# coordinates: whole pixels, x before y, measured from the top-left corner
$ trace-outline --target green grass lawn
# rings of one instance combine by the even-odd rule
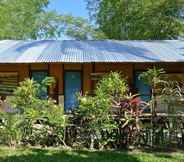
[[[160,153],[156,152],[152,153],[140,152],[141,151],[128,152],[106,151],[74,151],[58,149],[42,149],[30,148],[12,149],[1,147],[0,148],[0,162],[184,162],[184,153],[180,152],[174,153]]]

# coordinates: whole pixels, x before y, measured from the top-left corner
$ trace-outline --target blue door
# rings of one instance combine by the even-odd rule
[[[135,75],[135,87],[137,91],[137,93],[138,93],[142,96],[140,96],[143,101],[149,101],[151,98],[151,90],[150,86],[146,84],[141,80],[139,78],[139,74],[140,76],[141,72],[136,72]]]
[[[75,72],[69,71],[71,72],[65,72],[65,80],[64,87],[65,85],[64,90],[64,107],[66,112],[67,112],[77,107],[78,105],[77,99],[76,96],[77,93],[80,92],[81,88],[81,72]]]

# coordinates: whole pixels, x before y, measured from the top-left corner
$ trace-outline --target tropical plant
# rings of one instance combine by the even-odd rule
[[[183,84],[176,81],[172,81],[168,80],[170,81],[165,82],[164,86],[162,90],[162,102],[167,105],[168,109],[167,114],[168,112],[168,120],[166,123],[166,127],[168,130],[169,138],[167,142],[167,144],[172,144],[172,146],[175,140],[176,142],[177,137],[176,137],[173,139],[174,136],[182,135],[183,133],[183,126],[180,117],[179,117],[183,112],[177,110],[177,106],[180,105],[180,106],[183,105],[184,96],[183,85]]]
[[[93,97],[89,96],[80,96],[79,99],[79,109],[77,112],[79,118],[81,122],[80,121],[80,126],[83,132],[88,134],[90,138],[85,140],[90,140],[90,143],[86,144],[92,149],[94,148],[95,143],[97,143],[98,147],[102,148],[106,145],[112,140],[113,140],[113,136],[109,136],[112,132],[112,130],[116,128],[116,124],[113,120],[110,110],[111,106],[111,104],[110,100],[103,95],[103,93],[99,94],[99,91],[97,95],[98,96]],[[86,138],[86,135],[83,136]]]
[[[37,107],[38,110],[33,109],[29,108],[24,114],[24,122],[22,126],[23,137],[22,141],[23,140],[25,144],[37,145],[46,146],[53,146],[64,145],[66,146],[64,139],[65,139],[65,128],[67,124],[67,119],[65,115],[64,114],[62,107],[61,107],[57,105],[51,100],[46,100],[42,102],[41,103],[43,108],[39,109],[41,107]]]
[[[22,112],[26,110],[28,108],[26,107],[31,107],[37,105],[34,103],[38,103],[42,101],[41,99],[40,101],[40,94],[44,93],[47,88],[50,87],[54,84],[55,84],[55,80],[51,77],[46,77],[40,84],[35,81],[30,79],[26,79],[25,81],[21,82],[19,87],[14,91],[13,96],[10,101],[12,106],[13,107],[17,109]],[[40,105],[42,108],[42,105],[41,104],[37,104]]]
[[[183,122],[180,117],[182,113],[177,111],[177,105],[182,105],[183,101],[183,88],[182,84],[177,82],[173,80],[169,80],[163,69],[158,69],[154,67],[153,69],[149,69],[149,70],[141,74],[140,77],[143,81],[151,86],[152,90],[151,106],[152,110],[151,127],[149,131],[151,135],[151,145],[153,146],[158,145],[163,147],[164,146],[172,145],[174,148],[174,144],[178,144],[178,137],[182,138],[183,134]],[[160,106],[164,106],[163,105],[168,107],[168,111],[165,112],[167,116],[157,116],[156,109],[155,109],[158,105],[157,106],[157,101],[158,99],[161,104]]]
[[[146,142],[146,140],[142,138],[142,133],[141,135],[142,127],[142,123],[141,118],[144,111],[148,108],[148,104],[146,102],[142,101],[138,94],[134,95],[130,95],[132,94],[124,96],[119,102],[113,102],[113,108],[117,111],[114,111],[115,117],[116,115],[115,119],[118,124],[118,134],[119,138],[117,138],[117,142],[120,147],[124,147],[128,148],[129,146],[145,144]],[[141,142],[139,141],[142,140]]]
[[[154,67],[153,69],[149,69],[145,72],[144,72],[139,75],[139,79],[143,81],[144,83],[149,85],[150,87],[151,85],[151,106],[152,114],[155,115],[156,111],[156,94],[157,96],[160,92],[158,91],[162,88],[159,87],[161,86],[165,83],[165,79],[163,74],[165,74],[165,73],[164,69],[162,69]]]
[[[128,89],[127,86],[126,80],[122,77],[121,77],[120,73],[115,72],[111,72],[103,77],[98,83],[95,92],[95,96],[81,95],[79,95],[79,108],[77,111],[78,116],[81,122],[80,123],[80,127],[85,129],[83,129],[85,134],[86,130],[87,130],[87,132],[90,137],[90,141],[92,141],[87,145],[91,148],[94,148],[97,144],[97,147],[102,148],[106,146],[106,147],[112,143],[116,140],[115,135],[116,137],[116,133],[113,131],[116,130],[118,126],[115,120],[113,115],[112,110],[113,101],[117,100],[117,101],[126,94]]]
[[[151,126],[151,145],[155,144],[156,142],[153,140],[156,139],[157,135],[156,131],[160,129],[157,126],[157,120],[156,116],[157,116],[156,112],[157,104],[157,96],[161,95],[160,89],[162,89],[164,82],[165,84],[164,76],[165,72],[164,69],[162,69],[154,67],[155,68],[149,69],[145,72],[144,72],[139,75],[139,79],[143,81],[144,83],[149,85],[151,88],[151,101],[150,99],[149,103],[151,110],[152,115],[151,118],[150,122]]]
[[[45,99],[40,98],[39,94],[50,86],[52,86],[54,82],[55,82],[53,78],[49,77],[47,77],[40,84],[33,80],[28,79],[20,83],[20,87],[17,88],[14,93],[14,97],[10,100],[12,107],[16,110],[15,112],[21,116],[22,121],[20,125],[20,127],[22,134],[22,139],[21,139],[24,144],[39,145],[45,146],[65,144],[64,139],[65,128],[67,123],[67,119],[61,106],[56,104],[55,101],[49,98]]]
[[[126,95],[128,91],[128,87],[127,82],[125,77],[123,77],[121,73],[115,72],[110,72],[110,73],[105,75],[98,83],[97,85],[96,92],[97,96],[102,94],[105,95],[106,95],[106,97],[112,100],[117,100],[121,98]]]
[[[11,147],[15,147],[20,144],[22,136],[22,133],[20,128],[22,121],[21,115],[19,114],[9,113],[5,113],[5,112],[0,114],[1,121],[0,128],[0,134],[1,134],[0,138],[0,142],[1,144],[5,144]]]
[[[95,91],[95,96],[83,95],[79,95],[79,110],[77,111],[78,119],[80,119],[79,126],[80,124],[80,130],[83,130],[83,132],[78,134],[85,137],[81,141],[85,141],[87,133],[90,138],[91,142],[91,147],[97,146],[101,148],[106,147],[116,148],[129,147],[130,145],[141,144],[139,143],[145,144],[147,141],[147,139],[143,138],[143,134],[141,132],[142,127],[142,123],[140,119],[143,112],[148,108],[148,104],[141,100],[138,94],[134,95],[128,94],[128,88],[127,83],[125,78],[121,76],[121,74],[116,72],[112,72],[107,74],[98,82],[97,87]]]

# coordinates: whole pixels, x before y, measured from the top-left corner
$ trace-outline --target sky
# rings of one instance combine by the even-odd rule
[[[49,10],[54,10],[58,12],[58,13],[65,14],[72,14],[74,16],[80,16],[84,18],[88,18],[88,12],[86,8],[86,5],[85,0],[50,0],[50,5],[48,7]]]

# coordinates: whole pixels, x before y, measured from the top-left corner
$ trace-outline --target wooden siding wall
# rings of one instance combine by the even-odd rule
[[[44,70],[48,70],[49,69],[49,65],[47,64],[30,64],[29,67],[30,65],[30,70],[37,70],[35,71]]]
[[[92,65],[90,64],[59,64],[50,64],[49,67],[49,72],[50,76],[54,76],[57,82],[58,86],[58,94],[60,95],[64,95],[64,71],[80,71],[82,72],[83,80],[83,90],[86,91],[90,92],[91,90],[91,82],[90,75],[92,71]]]
[[[28,65],[24,64],[3,64],[1,65],[0,66],[0,72],[17,72],[18,74],[18,79],[19,81],[23,81],[24,79],[29,77],[29,70]]]
[[[133,82],[132,83],[133,79],[133,64],[116,63],[107,63],[109,64],[100,63],[102,64],[98,63],[96,64],[95,65],[95,72],[103,72],[107,73],[111,71],[121,72],[123,76],[124,75],[126,77],[127,77],[129,85],[131,86]]]
[[[91,74],[93,71],[93,65],[91,64],[84,64],[83,67],[83,91],[90,93],[92,93],[93,85],[92,86],[93,83],[91,79]]]
[[[23,81],[25,78],[29,78],[30,76],[30,72],[33,70],[48,70],[49,75],[54,77],[56,79],[57,83],[57,87],[54,91],[55,94],[60,95],[64,95],[64,71],[75,71],[77,70],[82,72],[83,80],[83,91],[91,93],[94,87],[94,81],[91,80],[91,73],[96,73],[100,72],[105,73],[112,71],[116,71],[120,72],[126,76],[127,76],[130,87],[133,87],[134,73],[136,71],[145,71],[149,68],[151,68],[154,66],[160,67],[165,69],[168,73],[184,73],[184,63],[170,63],[154,64],[138,63],[134,64],[124,63],[106,63],[108,64],[103,63],[81,64],[69,64],[53,63],[51,64],[1,64],[0,67],[0,72],[18,72],[19,76],[19,81]]]
[[[64,94],[63,93],[63,88],[64,90],[63,85],[63,75],[64,77],[63,65],[61,64],[50,64],[49,69],[49,75],[54,77],[55,78],[57,87],[55,88],[58,88],[55,93],[58,95]]]

